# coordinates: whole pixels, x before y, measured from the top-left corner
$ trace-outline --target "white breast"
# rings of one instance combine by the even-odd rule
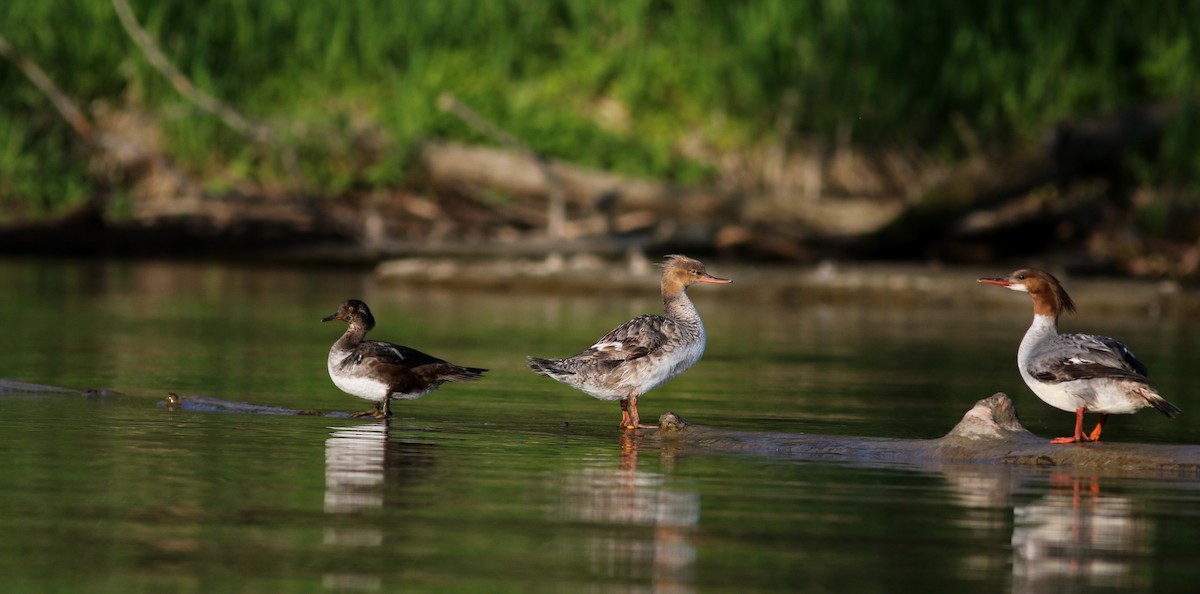
[[[1028,372],[1038,354],[1047,352],[1046,344],[1058,336],[1053,317],[1037,315],[1022,341],[1018,353],[1018,366],[1021,377],[1033,392],[1046,403],[1062,411],[1073,412],[1081,406],[1089,411],[1116,414],[1129,414],[1147,405],[1144,399],[1131,397],[1128,388],[1128,382],[1104,378],[1084,379],[1055,383],[1038,380]],[[1057,359],[1050,348],[1050,358]]]
[[[385,383],[366,376],[354,373],[357,369],[353,366],[340,367],[341,362],[350,354],[346,351],[331,350],[327,362],[328,371],[331,379],[338,388],[347,393],[371,401],[380,402],[386,399],[388,395],[388,387]]]

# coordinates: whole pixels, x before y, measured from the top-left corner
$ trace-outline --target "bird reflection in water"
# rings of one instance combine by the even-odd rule
[[[1003,542],[1011,536],[1013,500],[1013,493],[1021,481],[1013,467],[1008,465],[986,465],[948,462],[935,467],[946,480],[956,508],[962,512],[955,515],[955,525],[972,532],[972,538],[981,543]],[[990,583],[996,581],[1007,582],[1011,572],[1011,555],[999,554],[995,548],[986,546],[964,548],[961,552],[961,570],[964,577],[970,579],[983,579]]]
[[[568,512],[571,516],[601,526],[586,541],[588,563],[592,571],[600,577],[640,583],[649,582],[653,592],[694,592],[694,568],[697,554],[694,539],[700,511],[699,492],[669,488],[665,475],[638,470],[638,460],[641,438],[637,435],[625,433],[620,436],[620,460],[618,469],[598,464],[585,467],[568,480],[566,489]]]
[[[389,439],[388,422],[382,422],[331,428],[332,432],[325,443],[325,481],[324,512],[334,519],[324,532],[324,545],[345,548],[377,547],[384,545],[385,532],[370,515],[398,502],[399,490],[411,485],[429,473],[435,462],[432,452],[434,445]],[[380,589],[382,583],[378,577],[359,572],[352,574],[327,574],[322,581],[327,588],[371,591]]]
[[[1015,507],[1012,543],[1014,592],[1060,592],[1076,590],[1081,587],[1101,586],[1105,588],[1144,589],[1150,587],[1144,573],[1135,571],[1138,562],[1150,558],[1151,528],[1146,518],[1136,513],[1132,501],[1126,497],[1101,494],[1099,477],[1053,475],[1050,479],[1050,492],[1033,503]]]

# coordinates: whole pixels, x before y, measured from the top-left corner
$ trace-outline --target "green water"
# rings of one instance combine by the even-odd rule
[[[617,404],[597,401],[526,371],[523,355],[569,356],[622,320],[659,308],[652,282],[645,298],[475,294],[378,287],[363,273],[223,267],[209,264],[32,262],[0,262],[0,378],[116,393],[99,395],[0,393],[0,590],[7,592],[443,591],[500,592],[930,592],[1191,591],[1200,575],[1193,546],[1200,541],[1200,481],[973,466],[857,465],[725,455],[679,455],[619,434]],[[1013,357],[1030,315],[1025,297],[1014,294],[1013,307],[980,311],[937,305],[893,309],[847,303],[751,303],[722,298],[719,286],[691,290],[709,329],[709,349],[699,366],[641,401],[644,418],[671,410],[696,423],[737,429],[921,438],[941,436],[977,400],[1001,389],[1013,395],[1026,427],[1043,436],[1065,434],[1072,418],[1040,403],[1020,384]],[[393,422],[162,410],[154,403],[169,391],[261,404],[328,411],[363,410],[366,403],[340,393],[325,376],[325,354],[344,326],[317,321],[350,296],[367,300],[380,323],[372,336],[414,346],[455,362],[492,369],[484,381],[451,385],[419,401],[396,403]],[[1146,361],[1161,392],[1187,412],[1172,422],[1151,411],[1110,421],[1104,437],[1113,441],[1200,443],[1194,357],[1200,347],[1195,320],[1086,313],[1063,326],[1122,337]],[[737,279],[737,267],[712,264],[712,272]],[[986,290],[966,279],[963,290]]]

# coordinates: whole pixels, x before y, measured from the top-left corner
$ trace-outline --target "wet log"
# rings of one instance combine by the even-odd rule
[[[293,409],[285,407],[261,405],[225,400],[211,397],[196,395],[181,395],[171,392],[162,400],[157,405],[165,410],[174,411],[213,412],[220,413],[245,414],[288,415],[321,416],[339,418],[349,418],[351,414],[343,412],[323,412],[311,409]]]
[[[673,412],[660,416],[658,431],[644,431],[639,437],[643,444],[653,444],[676,452],[731,453],[777,458],[865,463],[911,464],[920,467],[972,464],[1030,467],[1071,468],[1094,473],[1200,479],[1200,445],[1112,443],[1108,442],[1057,445],[1026,430],[1019,421],[1012,400],[1002,392],[977,402],[948,434],[938,439],[911,439],[735,431],[689,424]],[[329,412],[252,404],[197,395],[169,394],[155,405],[165,410],[233,414],[310,415],[345,418],[349,412]],[[95,396],[116,395],[108,390],[81,391],[0,379],[0,394],[76,395]]]
[[[0,378],[0,394],[23,393],[57,393],[61,394],[66,393],[77,393],[77,391],[65,388],[36,384],[3,378]]]
[[[691,425],[672,412],[661,415],[656,440],[696,452],[729,452],[760,456],[813,460],[834,460],[859,463],[884,462],[902,462],[920,464],[957,462],[1046,467],[1072,467],[1094,471],[1200,479],[1200,446],[1103,442],[1057,445],[1031,433],[1020,424],[1012,400],[1002,392],[978,402],[948,434],[940,438],[923,440],[801,434],[741,432]]]

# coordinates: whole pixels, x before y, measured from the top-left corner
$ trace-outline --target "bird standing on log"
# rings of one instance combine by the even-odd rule
[[[1051,443],[1070,443],[1098,441],[1109,414],[1131,414],[1145,407],[1153,407],[1169,417],[1174,417],[1182,411],[1159,395],[1147,380],[1147,369],[1123,343],[1109,337],[1081,334],[1058,334],[1057,322],[1063,312],[1075,312],[1075,305],[1057,278],[1046,272],[1034,269],[1021,269],[1004,278],[979,278],[979,282],[1028,293],[1033,301],[1034,318],[1019,347],[1017,358],[1019,371],[1024,381],[1040,399],[1058,409],[1075,413],[1076,421],[1073,436],[1053,439]],[[1099,421],[1090,433],[1083,433],[1083,417],[1085,412],[1099,413]]]
[[[638,409],[638,398],[647,392],[666,383],[693,366],[702,357],[706,344],[706,334],[699,313],[685,292],[687,287],[695,283],[729,284],[731,280],[709,275],[701,262],[681,255],[672,255],[665,259],[662,270],[661,290],[665,315],[642,315],[617,327],[581,353],[566,359],[527,358],[533,371],[580,390],[598,399],[620,401],[622,413],[620,426],[625,429],[652,428],[657,426],[641,424]]]

